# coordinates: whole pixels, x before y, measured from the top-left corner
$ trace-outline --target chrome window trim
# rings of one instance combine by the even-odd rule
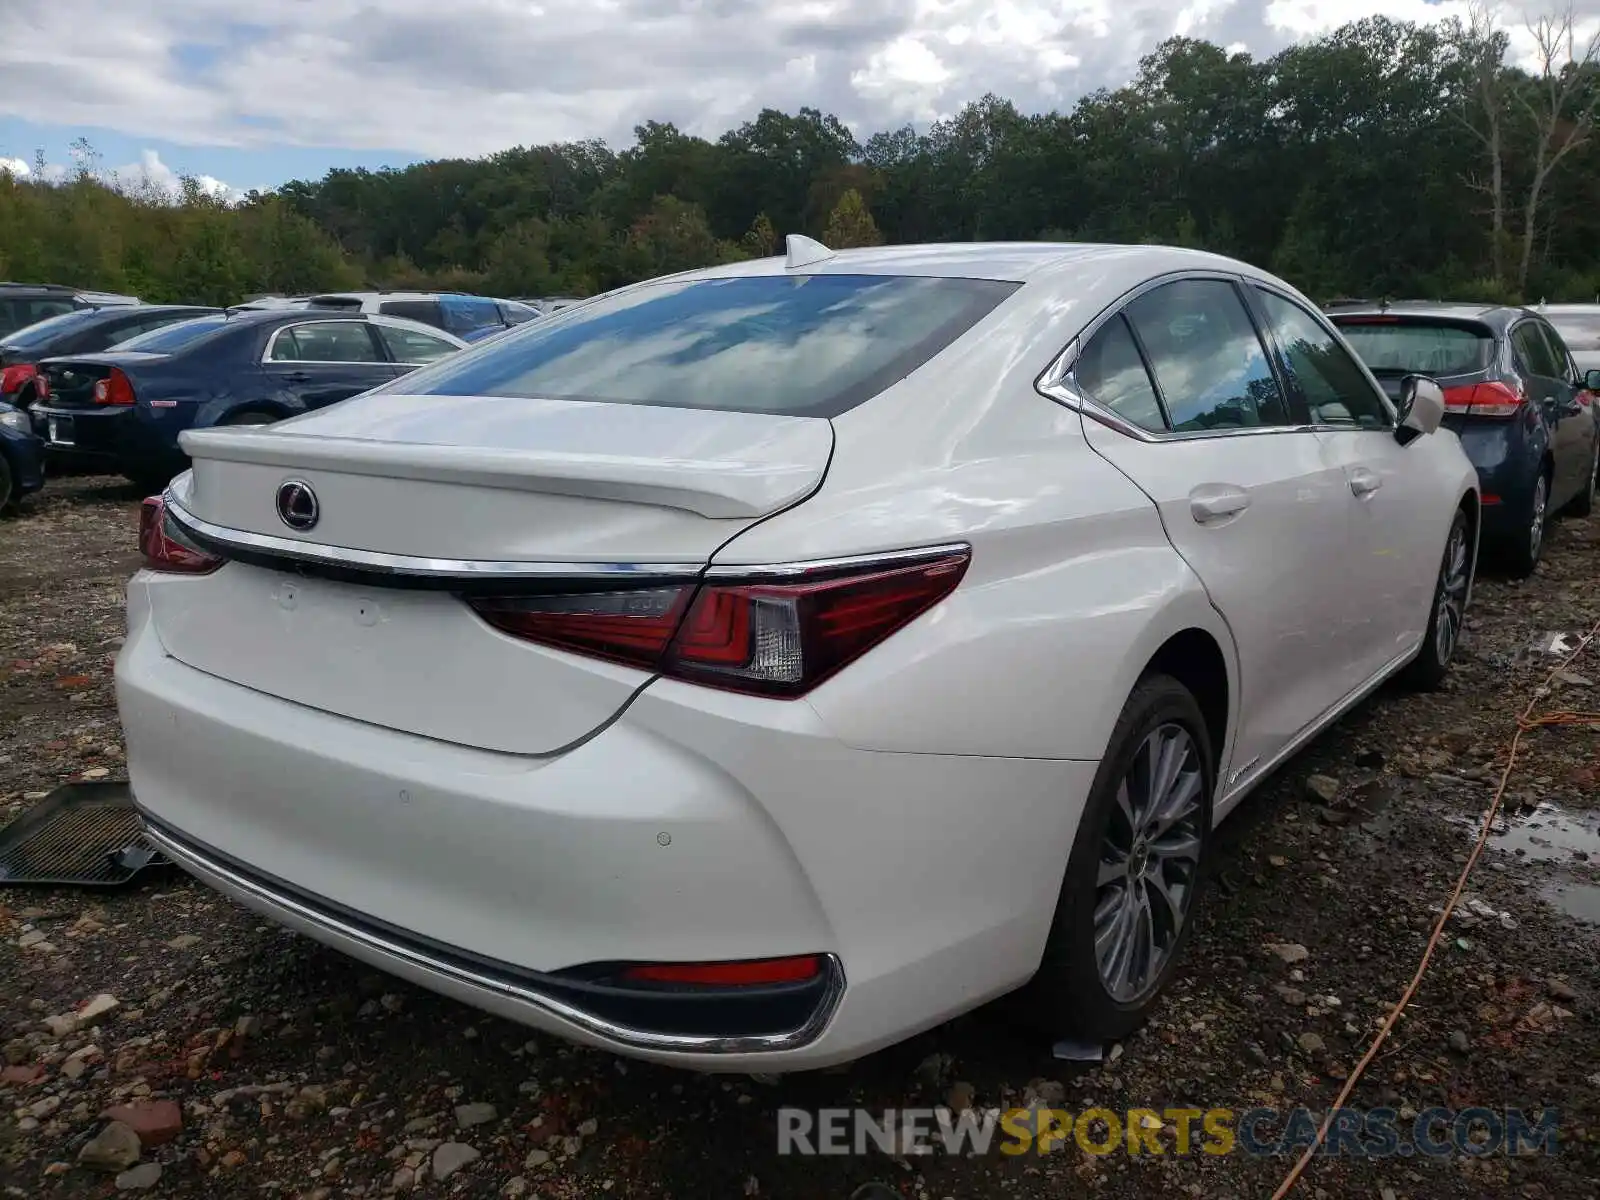
[[[316,906],[217,860],[161,824],[137,804],[148,836],[173,862],[217,890],[288,915],[315,928],[439,978],[518,1001],[608,1042],[636,1049],[687,1054],[737,1054],[782,1052],[806,1046],[821,1036],[836,1012],[845,990],[844,971],[836,955],[820,954],[825,975],[824,996],[805,1024],[784,1033],[728,1036],[663,1033],[623,1026],[538,989],[528,980],[491,974],[469,960],[454,961],[443,954],[404,944],[378,931]]]
[[[263,366],[306,365],[333,366],[389,366],[393,364],[381,358],[370,361],[344,360],[274,360],[271,356],[277,340],[285,331],[310,325],[337,322],[368,324],[365,320],[357,319],[365,316],[357,310],[353,319],[350,314],[333,315],[296,321],[279,327],[271,333],[259,363]]]
[[[1248,287],[1256,282],[1252,277],[1222,270],[1186,269],[1152,277],[1126,292],[1090,320],[1035,380],[1035,390],[1046,398],[1135,440],[1151,444],[1250,436],[1269,436],[1314,432],[1320,427],[1309,424],[1276,425],[1209,430],[1153,432],[1135,424],[1081,390],[1072,371],[1080,348],[1136,299],[1162,285],[1193,280],[1215,280]],[[1254,326],[1254,319],[1242,297],[1240,301]],[[1262,350],[1271,362],[1272,350],[1263,343]],[[1344,430],[1348,427],[1329,427]]]

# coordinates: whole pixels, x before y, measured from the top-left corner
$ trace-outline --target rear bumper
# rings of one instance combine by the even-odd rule
[[[825,955],[823,974],[805,986],[716,994],[620,989],[523,969],[433,943],[305,893],[280,880],[266,878],[215,850],[195,845],[145,811],[146,828],[152,841],[190,874],[255,911],[381,969],[457,999],[582,1041],[679,1054],[765,1053],[810,1044],[832,1017],[845,987],[838,959]],[[772,1032],[751,1031],[777,1022]]]
[[[135,477],[154,476],[166,470],[180,470],[183,457],[169,433],[145,418],[145,414],[139,408],[68,408],[37,404],[30,409],[35,432],[44,442],[47,454],[53,459],[83,467],[99,466]],[[55,418],[60,428],[70,421],[70,444],[57,442],[50,436],[51,418]]]
[[[1464,450],[1477,472],[1483,498],[1481,543],[1487,545],[1525,538],[1533,491],[1540,465],[1539,454],[1527,436],[1522,420],[1504,421],[1468,417],[1452,422]]]
[[[1025,982],[1036,968],[1095,763],[856,751],[831,738],[809,706],[654,684],[611,724],[572,751],[541,758],[470,749],[337,717],[205,675],[167,656],[150,616],[146,588],[192,583],[138,574],[130,584],[129,633],[116,667],[132,788],[158,839],[195,876],[259,912],[368,963],[451,997],[569,1039],[648,1059],[711,1070],[796,1070],[847,1061],[931,1026]],[[719,961],[807,954],[826,955],[826,970],[813,994],[702,1011],[691,1020],[645,998],[595,994],[570,973],[594,963]]]

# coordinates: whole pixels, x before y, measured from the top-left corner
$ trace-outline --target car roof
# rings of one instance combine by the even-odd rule
[[[1171,270],[1212,269],[1270,279],[1269,275],[1248,264],[1208,252],[1168,246],[1112,244],[1033,242],[978,242],[899,245],[831,251],[828,257],[788,270],[786,257],[778,256],[700,269],[673,277],[683,279],[782,274],[880,274],[1004,280],[1023,282],[1094,267],[1146,278]]]
[[[450,291],[374,290],[320,292],[310,294],[305,298],[313,302],[326,299],[354,299],[363,300],[370,299],[386,301],[401,300],[432,300],[449,297],[492,299],[469,293]]]

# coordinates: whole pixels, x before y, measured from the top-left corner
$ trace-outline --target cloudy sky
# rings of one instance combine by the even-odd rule
[[[1128,81],[1139,57],[1176,32],[1263,54],[1368,14],[1432,21],[1464,10],[1458,0],[821,0],[3,0],[0,39],[0,158],[21,174],[41,148],[53,170],[68,161],[73,139],[85,136],[119,177],[171,184],[180,172],[199,176],[216,191],[266,187],[340,166],[400,164],[425,158],[486,154],[513,145],[596,136],[624,146],[637,122],[657,118],[712,138],[767,105],[791,110],[806,104],[836,113],[860,132],[934,119],[991,90],[1033,110],[1066,106],[1087,90]]]

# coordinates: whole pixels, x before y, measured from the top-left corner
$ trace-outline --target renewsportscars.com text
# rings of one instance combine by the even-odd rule
[[[875,1151],[897,1155],[929,1154],[939,1149],[950,1155],[1053,1153],[1074,1147],[1090,1155],[1290,1155],[1315,1145],[1322,1116],[1307,1109],[1089,1109],[1079,1112],[1048,1108],[968,1110],[957,1114],[947,1108],[866,1110],[781,1108],[778,1112],[778,1153],[785,1155],[862,1155]],[[1549,1109],[1528,1115],[1519,1109],[1468,1108],[1459,1110],[1437,1107],[1404,1119],[1395,1109],[1337,1109],[1319,1155],[1385,1157],[1557,1153],[1559,1110]]]

